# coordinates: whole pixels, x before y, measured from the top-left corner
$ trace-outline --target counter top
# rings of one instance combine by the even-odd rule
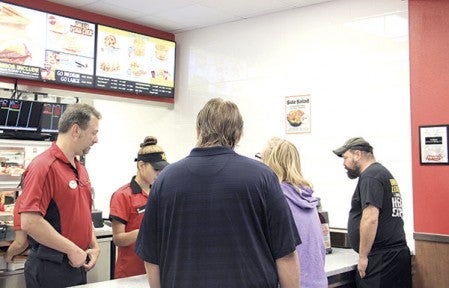
[[[332,248],[332,253],[326,255],[325,268],[326,273],[327,277],[328,277],[350,271],[355,270],[358,262],[358,253],[351,249],[336,248]]]
[[[146,275],[144,274],[145,275],[141,275],[112,280],[104,281],[93,283],[83,285],[73,286],[71,287],[82,288],[118,288],[122,287],[143,288],[148,288],[150,287],[147,279],[148,279]]]
[[[327,254],[326,257],[325,270],[328,277],[336,275],[342,273],[354,270],[357,264],[358,258],[358,254],[351,249],[333,248],[332,254]],[[105,281],[83,285],[75,286],[78,288],[117,288],[122,287],[145,288],[149,287],[148,281],[146,275],[141,275],[119,279]]]
[[[94,232],[97,237],[97,238],[112,237],[112,228],[110,226],[106,225],[102,226],[104,227],[96,228],[94,228]]]

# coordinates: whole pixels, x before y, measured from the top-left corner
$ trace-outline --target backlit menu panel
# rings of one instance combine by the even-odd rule
[[[106,26],[98,25],[98,31],[96,57],[95,87],[102,89],[121,91],[134,94],[155,95],[166,97],[174,97],[174,78],[175,56],[175,42],[156,38],[110,27]]]
[[[67,104],[59,103],[44,103],[43,106],[41,116],[41,121],[40,125],[41,129],[41,132],[46,133],[57,133],[58,131],[59,120],[65,110],[67,106]]]
[[[5,130],[30,131],[37,131],[41,114],[43,104],[41,102],[37,102],[14,99],[8,99],[0,98],[0,129]]]
[[[95,24],[79,20],[42,12],[6,3],[0,2],[0,75],[26,79],[39,80],[86,87],[93,87],[94,71],[95,37]]]

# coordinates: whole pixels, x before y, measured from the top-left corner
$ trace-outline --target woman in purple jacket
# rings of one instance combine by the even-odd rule
[[[318,199],[312,196],[313,193],[312,184],[303,177],[301,170],[300,158],[299,153],[295,146],[289,141],[275,137],[270,139],[261,155],[261,160],[273,170],[279,179],[284,194],[286,198],[294,218],[295,223],[303,243],[297,246],[300,264],[300,273],[301,277],[300,288],[323,288],[328,286],[326,274],[324,269],[325,261],[325,249],[321,225],[317,209]]]

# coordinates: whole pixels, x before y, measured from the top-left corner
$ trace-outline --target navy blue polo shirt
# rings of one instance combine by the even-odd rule
[[[135,252],[145,261],[159,266],[162,287],[277,287],[278,281],[275,260],[294,252],[296,247],[301,241],[289,208],[277,178],[270,168],[258,161],[239,155],[232,150],[224,147],[194,148],[188,157],[172,164],[162,171],[152,187],[145,213],[136,244]]]

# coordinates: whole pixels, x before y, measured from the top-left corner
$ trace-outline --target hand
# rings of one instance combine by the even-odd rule
[[[358,262],[357,269],[359,274],[361,278],[364,278],[366,275],[366,269],[368,265],[368,258],[366,257],[360,257]]]
[[[86,271],[88,271],[94,268],[95,265],[100,253],[100,250],[98,249],[87,249],[86,252],[87,256],[85,264],[83,266]]]
[[[13,262],[14,255],[13,255],[7,251],[5,255],[5,260],[8,264],[9,263]]]
[[[69,260],[69,264],[73,267],[78,268],[84,265],[86,261],[87,257],[87,253],[83,250],[79,248],[78,249],[71,252],[67,254]]]

